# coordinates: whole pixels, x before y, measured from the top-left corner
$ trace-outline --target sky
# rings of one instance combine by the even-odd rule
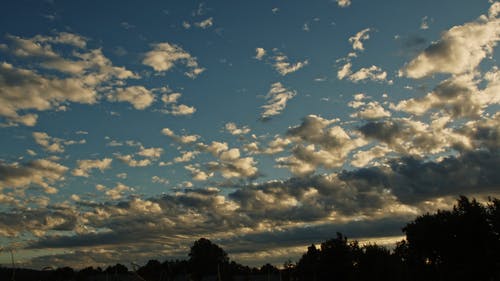
[[[279,265],[289,259],[296,262],[311,243],[320,243],[340,232],[354,239],[390,246],[404,238],[400,228],[420,214],[450,208],[460,194],[482,199],[500,194],[500,72],[497,61],[500,36],[500,2],[484,0],[398,1],[394,0],[236,1],[53,1],[3,0],[0,21],[0,264],[9,264],[12,250],[18,265],[33,268],[103,266],[119,262],[128,265],[154,259],[186,258],[192,242],[204,236],[225,249],[233,261],[256,266],[269,262]]]

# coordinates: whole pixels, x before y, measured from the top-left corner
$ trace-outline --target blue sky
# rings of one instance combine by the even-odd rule
[[[233,260],[251,265],[297,259],[307,245],[331,238],[337,230],[359,240],[390,244],[401,239],[401,226],[419,214],[450,207],[460,193],[481,198],[498,195],[499,135],[500,72],[496,60],[500,35],[499,3],[495,1],[345,1],[149,1],[5,1],[0,16],[0,263],[9,262],[8,249],[14,249],[19,263],[29,267],[102,265],[184,257],[193,241],[206,236],[225,248]]]

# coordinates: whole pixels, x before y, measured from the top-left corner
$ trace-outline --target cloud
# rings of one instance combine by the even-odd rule
[[[230,178],[253,178],[258,176],[258,168],[256,167],[257,163],[253,157],[242,157],[239,148],[229,148],[228,143],[214,141],[209,145],[201,143],[197,145],[200,151],[208,152],[218,159],[216,161],[212,161],[205,164],[207,172],[203,171],[197,167],[190,165],[188,169],[195,175],[204,176],[213,176],[212,172],[219,172],[223,178],[229,179]]]
[[[280,82],[277,82],[272,84],[268,93],[266,96],[267,101],[265,105],[261,107],[265,110],[261,114],[261,118],[265,120],[277,115],[281,114],[281,113],[285,108],[287,104],[288,100],[292,99],[296,94],[296,92],[285,88]]]
[[[195,26],[200,27],[198,28],[206,29],[212,26],[213,26],[213,18],[211,17],[208,18],[200,22],[195,23]]]
[[[258,170],[256,166],[257,162],[251,157],[241,157],[240,150],[236,148],[233,148],[222,152],[219,156],[219,163],[210,163],[210,169],[219,171],[224,178],[249,178],[257,176]]]
[[[341,80],[349,76],[352,72],[351,67],[352,67],[352,63],[350,62],[348,62],[345,64],[338,70],[337,75],[338,79]]]
[[[162,102],[165,104],[175,104],[179,101],[177,100],[183,95],[180,93],[173,93],[169,94],[163,94],[161,98]]]
[[[15,163],[9,164],[0,162],[0,190],[6,188],[27,188],[33,185],[41,187],[46,193],[50,194],[57,193],[57,189],[52,185],[65,179],[64,175],[68,169],[67,167],[47,159],[38,159],[23,164]]]
[[[386,82],[389,84],[393,84],[392,80],[387,81],[387,72],[382,70],[380,67],[373,65],[367,68],[362,68],[357,71],[353,73],[352,68],[352,63],[349,61],[339,68],[337,72],[337,76],[339,80],[343,80],[345,77],[351,81],[356,83],[362,81],[368,80],[378,82]]]
[[[367,28],[360,31],[356,34],[348,39],[351,44],[352,44],[352,48],[355,50],[364,51],[363,41],[368,40],[370,37],[368,33],[372,30],[369,28]],[[340,1],[339,4],[340,6]]]
[[[411,155],[417,157],[422,157],[444,152],[451,148],[461,150],[471,148],[470,140],[459,133],[452,128],[446,127],[450,119],[446,117],[434,119],[430,124],[405,118],[393,118],[389,120],[368,122],[357,129],[368,139],[376,140],[386,144],[394,151],[403,155]]]
[[[188,77],[195,78],[206,69],[199,67],[199,66],[196,58],[191,56],[190,54],[177,45],[168,43],[164,43],[159,43],[151,45],[153,49],[145,54],[144,58],[142,63],[151,67],[156,71],[161,72],[167,71],[174,67],[177,64],[182,64],[188,69],[185,73]]]
[[[438,109],[455,118],[462,117],[466,117],[473,118],[481,115],[493,96],[480,92],[476,85],[477,83],[472,75],[468,74],[452,76],[441,82],[429,93],[422,97],[406,99],[393,106],[394,109],[417,115],[423,115],[434,109]]]
[[[131,167],[145,167],[151,165],[152,163],[151,159],[146,158],[144,159],[137,160],[133,158],[133,155],[128,154],[126,155],[117,155],[115,156],[117,159]]]
[[[343,7],[341,8],[347,7],[351,5],[351,0],[336,0],[337,3],[339,7]]]
[[[131,188],[121,183],[117,183],[115,187],[111,189],[106,190],[105,193],[111,200],[117,200],[122,198],[124,193],[131,190]]]
[[[44,150],[54,153],[60,153],[64,152],[65,148],[63,147],[66,145],[79,144],[83,144],[87,142],[83,139],[79,141],[60,139],[62,138],[57,138],[49,136],[47,133],[43,132],[33,132],[32,135],[36,143],[43,147]]]
[[[328,120],[315,115],[310,115],[305,117],[300,125],[290,128],[287,133],[287,137],[291,142],[295,144],[292,148],[292,155],[275,159],[280,167],[287,168],[293,173],[300,176],[308,175],[314,172],[319,165],[329,169],[342,167],[350,152],[354,149],[366,143],[360,138],[352,138],[344,129],[339,126],[330,126],[337,121],[336,119]]]
[[[172,93],[170,94],[163,94],[161,98],[166,108],[159,111],[163,112],[161,113],[170,114],[176,116],[192,115],[196,112],[196,108],[194,106],[190,106],[183,104],[178,104],[178,100],[182,97],[182,93]]]
[[[40,111],[50,110],[58,106],[63,102],[75,102],[87,104],[91,104],[95,103],[97,99],[97,95],[95,91],[84,84],[82,80],[71,78],[62,79],[52,78],[46,78],[39,75],[31,70],[16,68],[11,64],[3,62],[0,65],[0,115],[7,118],[15,123],[22,123],[23,125],[32,126],[36,123],[37,115],[33,114],[19,115],[17,111],[23,111],[32,109]]]
[[[262,48],[258,47],[257,49],[256,47],[256,54],[255,58],[258,60],[262,60],[262,59],[266,54],[266,52],[264,48]]]
[[[157,183],[164,184],[165,185],[169,183],[169,180],[168,179],[157,176],[153,176],[151,179],[151,180],[153,183]]]
[[[175,116],[179,116],[190,115],[194,114],[196,112],[196,108],[195,107],[182,104],[176,105],[178,104],[173,104],[169,113]]]
[[[127,102],[133,105],[134,109],[142,110],[148,107],[153,103],[155,99],[155,95],[149,90],[142,86],[131,86],[126,88],[119,88],[115,89],[113,94],[108,94],[108,100],[112,101]]]
[[[428,16],[424,16],[421,20],[420,28],[421,30],[425,30],[429,29],[429,24],[428,20],[429,20]]]
[[[184,151],[186,152],[182,152],[181,156],[177,157],[176,157],[172,160],[176,163],[184,162],[188,162],[194,159],[200,152],[198,151]]]
[[[85,38],[75,34],[67,33],[60,33],[55,36],[47,36],[37,35],[32,38],[24,38],[10,35],[6,37],[10,40],[9,45],[5,45],[6,51],[12,53],[21,62],[25,60],[34,61],[30,69],[19,67],[7,62],[0,63],[0,115],[9,121],[8,125],[22,124],[28,126],[36,125],[37,114],[25,112],[29,110],[44,111],[59,108],[66,103],[71,102],[86,104],[96,104],[100,96],[100,92],[106,86],[129,79],[136,79],[137,75],[123,67],[115,67],[110,60],[103,55],[101,49],[87,50]],[[63,55],[55,51],[53,46],[58,44],[65,45],[70,55]],[[59,75],[47,75],[46,69],[57,71]],[[18,113],[23,111],[24,115]]]
[[[371,120],[389,117],[391,116],[391,113],[383,108],[378,101],[372,101],[367,103],[359,101],[351,102],[350,101],[349,106],[358,109],[355,113],[351,114],[350,117],[355,118],[359,118],[367,120]]]
[[[308,65],[308,60],[301,61],[294,63],[289,62],[287,56],[280,54],[277,55],[273,57],[274,61],[273,65],[276,71],[282,75],[283,76],[295,72],[299,70],[305,66]]]
[[[138,153],[136,153],[140,156],[148,158],[157,159],[161,156],[164,150],[162,149],[164,148],[157,148],[153,147],[149,148],[141,147]]]
[[[230,122],[225,124],[225,129],[232,135],[240,135],[247,134],[252,130],[246,126],[244,126],[240,128],[238,128],[236,124],[232,122]]]
[[[276,48],[272,49],[274,55],[268,55],[265,49],[258,47],[256,50],[256,54],[255,58],[258,60],[262,60],[266,58],[265,62],[273,67],[280,75],[285,76],[289,74],[297,71],[309,64],[308,60],[299,61],[294,63],[289,61],[289,57],[281,52]]]
[[[366,80],[377,81],[386,81],[387,75],[388,74],[379,67],[374,65],[370,66],[372,67],[366,68],[362,68],[354,73],[350,74],[348,78],[349,80],[354,82],[358,82]],[[388,80],[388,83],[392,84],[392,82]],[[340,73],[338,76],[340,77]]]
[[[100,160],[98,159],[91,160],[93,159],[79,160],[77,162],[77,167],[72,171],[72,175],[76,176],[85,177],[90,177],[89,172],[93,169],[98,169],[102,172],[107,169],[111,168],[112,159],[110,158],[104,158]]]
[[[453,27],[442,34],[440,39],[428,47],[415,58],[405,65],[400,72],[400,75],[412,78],[422,78],[437,73],[461,74],[473,71],[477,68],[481,61],[492,54],[494,48],[500,38],[500,20],[495,10],[495,4],[492,4],[489,16],[481,16],[475,21]]]
[[[161,132],[162,134],[167,136],[171,138],[173,141],[184,144],[192,143],[197,141],[199,137],[198,135],[182,135],[180,136],[175,134],[171,129],[167,128],[163,128]]]
[[[199,181],[205,181],[214,176],[214,173],[212,172],[207,172],[203,171],[197,167],[193,165],[188,165],[184,167],[184,168],[190,172],[191,172],[192,178],[192,180]]]
[[[392,150],[385,145],[379,145],[373,147],[368,150],[362,151],[357,151],[353,156],[351,163],[354,167],[358,167],[358,168],[367,166],[372,160],[383,157],[384,156]]]

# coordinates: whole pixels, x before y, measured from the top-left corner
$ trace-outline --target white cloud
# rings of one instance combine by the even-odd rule
[[[200,27],[198,28],[206,29],[212,26],[213,26],[213,18],[211,17],[208,18],[200,22],[195,23],[195,26]]]
[[[224,178],[247,178],[252,177],[257,175],[258,169],[254,166],[257,164],[252,157],[241,157],[240,150],[237,148],[228,149],[226,146],[225,149],[220,151],[217,156],[219,160],[218,162],[210,162],[209,165],[210,170],[215,171],[219,171]]]
[[[164,185],[169,183],[169,180],[168,179],[157,176],[153,176],[151,179],[151,180],[153,183],[157,183],[164,184]]]
[[[264,48],[262,48],[258,47],[257,49],[256,47],[256,54],[255,58],[258,60],[262,60],[262,59],[266,54],[266,52]]]
[[[171,107],[170,111],[167,112],[172,115],[177,116],[191,115],[194,114],[196,112],[196,108],[194,106],[190,106],[183,104],[178,104],[180,105],[174,104]]]
[[[113,188],[105,191],[105,194],[112,200],[116,200],[121,199],[126,191],[130,191],[131,189],[131,188],[121,183],[119,183]]]
[[[170,114],[176,116],[180,116],[191,115],[195,113],[197,109],[193,106],[189,106],[184,104],[178,104],[178,100],[181,98],[182,94],[180,93],[173,93],[169,94],[163,94],[161,98],[166,107],[166,108],[159,111],[165,114]]]
[[[182,152],[181,156],[177,157],[176,156],[173,160],[175,163],[188,162],[194,159],[200,152],[198,151],[184,151],[186,152]]]
[[[137,75],[123,67],[115,67],[110,60],[104,56],[101,49],[86,50],[86,39],[78,35],[69,33],[60,33],[55,36],[46,36],[38,35],[32,38],[23,38],[9,35],[10,44],[6,45],[6,51],[10,52],[21,60],[33,60],[32,67],[28,69],[21,68],[7,62],[0,63],[0,116],[5,117],[10,122],[6,125],[15,125],[19,123],[29,126],[36,125],[37,115],[33,113],[26,113],[27,110],[43,111],[65,107],[65,103],[71,102],[87,104],[95,104],[100,97],[99,92],[110,85],[118,83],[124,84],[124,79],[138,78]],[[53,44],[63,44],[67,46],[69,51],[63,55],[55,51]],[[41,74],[43,69],[50,69],[61,73],[64,75],[51,75]],[[19,111],[23,111],[24,115],[19,115]]]
[[[183,28],[187,29],[191,28],[191,24],[189,22],[185,21],[183,21],[182,24]]]
[[[163,94],[161,98],[162,102],[165,104],[176,104],[178,100],[182,95],[181,93],[173,93],[171,94]]]
[[[84,144],[86,141],[83,139],[79,141],[60,139],[62,138],[57,138],[49,136],[47,133],[43,132],[33,132],[32,135],[36,143],[43,147],[44,150],[54,153],[60,153],[64,152],[65,148],[63,147],[66,145],[70,145],[79,143],[80,144]]]
[[[205,181],[214,176],[214,173],[205,172],[198,168],[193,165],[188,165],[184,167],[186,170],[190,171],[192,175],[192,179],[196,181]]]
[[[305,117],[300,125],[290,128],[287,133],[287,137],[291,143],[295,144],[291,151],[293,155],[277,158],[278,167],[288,168],[293,173],[299,175],[305,175],[313,173],[318,166],[322,166],[329,169],[342,167],[347,159],[350,152],[366,143],[362,138],[352,138],[344,129],[339,126],[330,126],[339,120],[335,119],[329,120],[315,115],[310,115]]]
[[[117,159],[131,167],[144,167],[148,166],[152,164],[152,161],[148,158],[137,160],[132,157],[134,156],[129,154],[127,155],[115,155],[115,156]]]
[[[308,65],[308,60],[301,61],[294,63],[292,63],[288,61],[288,57],[284,55],[277,55],[274,57],[274,61],[273,65],[276,71],[282,75],[283,76],[297,71],[307,65]]]
[[[180,136],[175,134],[171,129],[167,128],[163,128],[161,132],[162,134],[167,136],[169,137],[176,142],[184,144],[192,143],[197,141],[199,137],[198,135],[182,135]]]
[[[369,164],[372,160],[383,157],[384,156],[391,151],[386,145],[380,145],[372,147],[368,150],[364,151],[358,151],[354,154],[353,159],[351,162],[352,165],[356,167],[364,167]]]
[[[353,36],[349,38],[349,42],[352,44],[352,48],[355,50],[363,51],[364,49],[363,42],[364,40],[368,40],[370,37],[368,33],[372,30],[370,28],[366,28],[358,32],[358,33]]]
[[[72,171],[72,175],[77,176],[85,177],[89,177],[89,172],[93,169],[98,169],[102,172],[107,169],[111,168],[112,159],[110,158],[104,158],[100,160],[99,159],[91,160],[93,159],[79,160],[77,162],[77,167]]]
[[[134,108],[140,110],[144,109],[150,106],[154,102],[155,98],[154,94],[149,90],[142,86],[131,86],[126,88],[117,88],[113,94],[108,94],[108,100],[112,101],[127,102],[133,105]]]
[[[351,81],[356,82],[367,80],[376,81],[386,81],[387,77],[387,73],[380,68],[380,67],[373,65],[371,67],[367,68],[362,68],[354,73],[350,74],[347,78]],[[388,83],[392,84],[392,82],[388,80]]]
[[[244,126],[240,128],[238,128],[236,124],[232,122],[230,122],[225,124],[225,128],[229,133],[233,135],[238,135],[247,134],[252,130],[246,126]]]
[[[423,115],[433,109],[438,109],[453,117],[477,117],[482,114],[486,105],[495,100],[495,95],[491,95],[488,86],[483,93],[477,87],[477,82],[473,74],[465,74],[463,75],[455,75],[443,81],[432,91],[422,97],[412,98],[406,100],[402,100],[396,105],[391,105],[394,109],[417,115]]]
[[[268,143],[268,147],[262,152],[265,154],[275,154],[281,152],[283,152],[285,149],[291,142],[288,138],[282,138],[278,136],[274,136],[276,137],[271,141]]]
[[[351,0],[336,0],[337,3],[339,7],[347,7],[351,5]]]
[[[348,62],[345,64],[338,70],[337,75],[338,79],[341,80],[349,76],[352,72],[351,67],[352,67],[352,63],[350,62]]]
[[[186,73],[187,76],[194,78],[206,69],[199,67],[197,60],[179,46],[174,44],[166,43],[167,42],[163,43],[152,44],[153,50],[146,53],[142,63],[151,67],[156,71],[162,72],[167,71],[175,66],[175,64],[181,64],[185,66],[188,70]]]
[[[46,193],[51,194],[56,193],[57,189],[52,185],[57,182],[65,180],[64,175],[69,168],[67,167],[47,159],[39,159],[23,164],[16,163],[10,164],[0,162],[0,191],[4,188],[27,188],[33,185],[36,185],[42,187]]]
[[[149,148],[141,147],[138,153],[137,154],[141,156],[146,158],[157,159],[161,156],[164,150],[162,149],[164,148],[155,148],[153,147]]]
[[[420,29],[425,30],[429,29],[429,27],[428,16],[424,16],[421,20]]]
[[[261,119],[267,119],[273,116],[278,115],[284,110],[287,104],[288,100],[292,99],[296,94],[296,92],[287,89],[279,82],[277,82],[272,84],[268,93],[266,96],[267,101],[265,105],[261,106],[264,110],[261,115]]]
[[[461,74],[475,70],[482,60],[492,54],[493,50],[500,38],[500,19],[496,17],[499,15],[495,10],[498,5],[494,3],[490,9],[490,17],[482,16],[476,21],[453,27],[442,34],[440,40],[431,45],[406,65],[400,72],[400,74],[411,78],[422,78],[437,73]]]
[[[379,103],[375,101],[371,101],[371,102],[359,104],[354,103],[355,106],[352,107],[357,108],[358,104],[361,109],[360,109],[356,112],[350,115],[351,117],[355,118],[359,118],[367,120],[371,120],[383,118],[392,116],[391,115],[391,113],[383,108]]]

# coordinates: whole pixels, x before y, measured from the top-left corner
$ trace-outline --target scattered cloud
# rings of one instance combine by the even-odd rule
[[[261,107],[265,110],[261,113],[261,118],[264,120],[268,119],[272,117],[280,114],[285,108],[287,104],[288,100],[292,99],[296,94],[296,92],[285,88],[280,82],[277,82],[272,84],[268,93],[266,96],[267,101],[266,104]]]
[[[142,63],[151,67],[156,71],[161,72],[168,71],[173,68],[177,64],[184,65],[188,70],[184,73],[191,78],[195,78],[205,70],[205,69],[199,66],[196,58],[191,56],[190,54],[177,45],[168,43],[159,43],[150,45],[153,49],[145,54]]]
[[[178,104],[173,104],[169,113],[175,116],[191,115],[195,113],[196,112],[196,108],[195,107],[182,104],[176,105]]]
[[[9,45],[5,45],[7,51],[21,60],[27,60],[34,59],[34,68],[29,69],[16,66],[7,62],[0,63],[0,115],[8,119],[11,125],[22,124],[26,126],[35,126],[38,114],[25,112],[29,110],[43,111],[56,109],[69,102],[88,104],[94,104],[98,102],[100,90],[104,86],[129,79],[138,78],[137,75],[123,67],[115,67],[110,60],[104,56],[101,49],[86,50],[87,39],[77,34],[63,32],[53,36],[37,35],[31,38],[24,38],[16,36],[8,35]],[[75,49],[71,56],[62,55],[55,50],[54,45],[65,45],[69,48]],[[59,76],[46,75],[43,71],[45,69],[53,70],[64,74]],[[25,115],[19,115],[20,110]]]
[[[258,60],[262,60],[262,59],[266,54],[266,52],[264,48],[262,48],[258,47],[257,49],[256,47],[256,54],[255,58]]]
[[[358,32],[358,33],[353,36],[349,38],[349,41],[352,45],[353,50],[364,51],[364,48],[363,41],[367,40],[370,38],[369,33],[371,30],[370,28],[366,28]]]
[[[58,189],[52,185],[64,180],[64,175],[69,168],[53,161],[46,159],[38,159],[23,164],[15,163],[7,164],[9,163],[0,162],[0,190],[7,188],[18,188],[25,189],[31,186],[38,186],[42,188],[44,192],[50,194],[57,193]]]
[[[294,63],[292,63],[288,61],[288,57],[284,55],[277,55],[273,57],[274,61],[273,66],[277,72],[284,76],[291,73],[295,72],[299,70],[305,66],[308,65],[308,60],[301,61]]]
[[[337,3],[339,7],[347,7],[351,5],[351,0],[336,0]]]
[[[206,29],[212,26],[213,26],[213,18],[211,17],[208,18],[200,22],[195,23],[195,26],[200,27],[198,28]]]
[[[72,175],[76,176],[85,177],[90,177],[89,172],[93,169],[98,169],[102,172],[107,169],[111,168],[112,159],[110,158],[104,158],[102,159],[93,159],[79,160],[78,159],[76,168],[72,171]]]
[[[367,68],[362,68],[355,72],[349,75],[348,79],[354,82],[365,81],[363,80],[380,81],[386,81],[387,77],[387,73],[380,68],[380,67],[373,65],[371,67]],[[388,83],[392,83],[389,80]]]
[[[65,151],[65,145],[81,144],[85,144],[87,140],[83,139],[79,141],[69,140],[68,140],[52,137],[47,134],[48,133],[42,132],[33,132],[32,135],[36,143],[40,145],[45,150],[52,153],[61,153]]]
[[[425,30],[429,29],[429,20],[428,16],[424,16],[421,20],[420,28],[421,30]]]
[[[196,142],[199,138],[199,136],[197,135],[176,135],[171,129],[167,128],[163,128],[161,132],[162,134],[167,136],[169,137],[174,141],[182,144],[186,144]]]
[[[108,100],[113,101],[125,102],[129,102],[135,109],[142,110],[150,106],[154,102],[155,98],[154,94],[149,90],[142,86],[132,86],[125,88],[117,88],[113,94],[108,94]]]
[[[230,122],[225,124],[225,129],[232,135],[240,135],[247,134],[252,130],[246,126],[239,128],[237,126],[234,122]]]

